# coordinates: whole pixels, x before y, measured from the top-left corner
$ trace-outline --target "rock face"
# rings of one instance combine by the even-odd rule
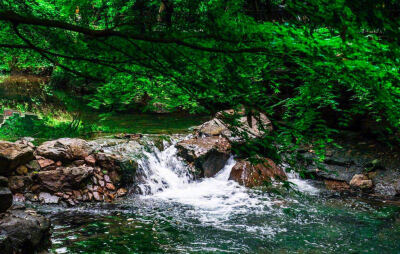
[[[350,182],[350,186],[353,187],[359,188],[361,189],[365,189],[372,188],[373,185],[372,180],[368,179],[368,177],[362,174],[355,174]]]
[[[193,163],[196,168],[200,171],[198,175],[202,177],[210,177],[214,176],[217,172],[223,168],[230,156],[230,152],[231,146],[228,140],[224,138],[220,137],[206,137],[202,138],[196,138],[180,141],[176,146],[178,150],[178,154],[190,163]]]
[[[39,155],[52,160],[57,161],[70,162],[76,160],[83,160],[93,152],[93,148],[85,140],[72,138],[62,138],[56,140],[45,142],[37,148],[36,152],[38,156]]]
[[[48,190],[54,192],[71,189],[70,190],[74,189],[79,188],[81,183],[90,176],[93,175],[94,170],[92,167],[82,166],[77,167],[64,167],[66,168],[61,167],[54,170],[44,171],[38,172],[34,177],[40,182],[42,190]]]
[[[283,180],[287,179],[285,172],[270,159],[264,159],[264,161],[253,165],[250,161],[246,160],[242,160],[238,161],[232,169],[229,180],[233,180],[244,186],[249,187],[262,186],[265,182],[269,182],[274,179],[280,180],[279,179]]]
[[[28,162],[34,158],[33,153],[33,149],[31,146],[23,144],[7,142],[8,141],[0,141],[0,175],[9,175],[15,169],[19,166]]]
[[[47,250],[50,245],[50,224],[49,220],[37,214],[32,210],[13,210],[0,215],[0,249],[2,254],[25,253],[35,253],[41,251]]]

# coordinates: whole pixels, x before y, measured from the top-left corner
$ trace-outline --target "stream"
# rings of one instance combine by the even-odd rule
[[[133,194],[127,198],[110,204],[104,203],[91,204],[70,208],[43,205],[36,207],[40,212],[50,218],[54,226],[52,253],[59,253],[400,253],[400,208],[355,197],[348,197],[326,190],[317,182],[299,179],[295,174],[289,174],[289,180],[296,184],[294,189],[288,190],[278,186],[269,191],[246,188],[227,178],[236,160],[232,156],[225,166],[215,177],[194,181],[187,172],[185,166],[178,158],[176,149],[173,145],[160,152],[156,147],[145,151],[143,156],[138,161],[141,172],[145,180],[138,186],[143,194]]]

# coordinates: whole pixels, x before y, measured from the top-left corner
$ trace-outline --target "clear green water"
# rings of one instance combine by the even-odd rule
[[[275,196],[271,194],[263,194],[252,192],[270,203],[261,211],[246,210],[242,213],[236,213],[218,220],[205,221],[201,219],[202,213],[193,207],[176,203],[154,199],[133,198],[122,203],[96,205],[84,208],[60,209],[41,207],[41,211],[53,219],[54,228],[52,253],[400,253],[400,207],[372,203],[353,198],[343,198],[324,192],[317,195],[306,195],[298,196],[292,193],[284,196]]]

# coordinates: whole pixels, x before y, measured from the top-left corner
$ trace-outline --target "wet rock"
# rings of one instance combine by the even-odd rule
[[[39,191],[37,190],[39,190],[41,186],[38,184],[33,185],[30,189],[31,189],[31,192],[35,193]]]
[[[40,183],[41,189],[46,190],[53,192],[57,192],[65,190],[78,189],[83,181],[89,177],[93,175],[94,169],[90,167],[84,166],[78,167],[70,167],[58,168],[55,170],[38,172],[35,176],[36,180]]]
[[[26,199],[24,195],[25,194],[19,193],[17,193],[13,195],[13,201],[15,202],[24,203]]]
[[[50,245],[50,231],[51,227],[49,220],[39,215],[32,210],[11,210],[0,216],[0,248],[2,254],[25,253],[34,253],[47,250]]]
[[[116,189],[114,185],[111,183],[107,183],[106,186],[107,189],[113,191]]]
[[[84,165],[85,164],[85,160],[77,160],[73,162],[73,165],[78,166]]]
[[[82,200],[82,195],[80,191],[76,190],[73,191],[73,197],[74,195],[75,199],[80,200]]]
[[[373,185],[372,180],[368,179],[368,177],[362,174],[355,174],[350,182],[350,186],[353,187],[359,188],[361,189],[365,189],[372,188]]]
[[[106,153],[97,153],[95,159],[97,163],[102,169],[109,170],[113,170],[120,166],[118,164],[118,161],[122,161],[122,157],[118,156],[114,154]]]
[[[41,169],[45,169],[46,168],[49,166],[54,165],[55,162],[53,160],[44,158],[45,157],[37,157],[37,161]]]
[[[205,137],[203,138],[196,138],[180,141],[176,146],[178,150],[178,155],[185,159],[188,163],[194,163],[195,167],[200,171],[199,177],[210,177],[214,176],[217,172],[223,168],[230,156],[230,152],[231,146],[228,140],[224,138],[220,137]]]
[[[59,197],[55,195],[51,195],[50,193],[45,192],[41,192],[39,195],[39,200],[41,203],[48,204],[58,204],[60,200],[60,198]]]
[[[382,196],[387,197],[391,197],[397,195],[397,193],[400,193],[396,188],[396,186],[389,183],[385,184],[386,183],[379,183],[374,186],[374,192]]]
[[[15,169],[19,166],[27,163],[34,158],[33,153],[33,148],[29,146],[21,144],[4,141],[0,141],[0,175],[9,175]]]
[[[76,160],[82,160],[86,157],[93,152],[93,148],[85,140],[73,138],[62,138],[56,140],[45,142],[37,148],[36,153],[41,156],[51,159],[55,161],[70,162]]]
[[[104,192],[104,191],[102,187],[98,186],[94,186],[93,188],[93,192],[105,193]]]
[[[103,200],[103,196],[99,194],[101,193],[98,192],[93,192],[93,196],[96,201],[102,201]]]
[[[10,190],[6,187],[0,187],[0,213],[2,213],[4,212],[12,206],[13,202],[13,196]]]
[[[57,192],[53,195],[55,195],[59,197],[63,197],[64,194],[61,192]]]
[[[22,166],[17,167],[17,169],[15,170],[18,175],[26,175],[28,172],[28,168],[24,165],[20,165]]]
[[[106,184],[105,183],[102,179],[101,181],[100,179],[99,184],[101,187],[105,187]]]
[[[204,123],[198,128],[197,133],[198,135],[203,136],[211,137],[212,136],[219,136],[221,135],[226,137],[227,136],[231,136],[232,134],[225,123],[221,120],[217,118],[213,118],[213,119]]]
[[[238,161],[232,169],[231,173],[228,180],[233,180],[244,186],[249,187],[262,186],[265,182],[269,182],[274,179],[279,180],[286,180],[287,177],[283,169],[276,165],[272,160],[268,159],[263,159],[265,161],[254,164],[247,160],[242,160]]]
[[[87,164],[93,166],[96,164],[96,160],[94,156],[92,155],[88,155],[90,156],[85,157],[85,159],[84,159]]]
[[[79,203],[77,202],[72,199],[67,199],[66,201],[69,206],[74,206]]]
[[[121,181],[121,176],[115,171],[109,171],[108,174],[109,172],[109,176],[111,180],[114,184],[120,185]],[[133,179],[130,180],[128,179],[127,183],[129,183],[129,181],[133,181]]]
[[[104,175],[104,179],[107,183],[111,183],[112,182],[109,176],[108,175]]]
[[[31,188],[33,182],[30,176],[13,176],[9,178],[9,187],[13,193],[17,193],[17,192],[21,193],[25,193],[27,191]]]
[[[24,137],[19,140],[14,143],[16,143],[29,146],[33,148],[35,148],[35,147],[32,143],[34,140],[34,138],[30,137]]]
[[[325,180],[324,182],[327,189],[332,190],[338,191],[342,191],[349,190],[350,189],[350,185],[346,182],[345,181],[331,180]]]
[[[117,160],[117,164],[118,166],[113,170],[109,170],[108,173],[113,183],[117,185],[118,186],[128,186],[134,183],[135,176],[139,166],[137,162],[131,159],[122,159],[122,158]]]
[[[124,188],[120,188],[119,190],[118,188],[117,195],[119,197],[121,197],[126,195],[128,191]]]
[[[34,160],[30,161],[27,165],[26,163],[27,168],[31,170],[32,171],[39,171],[41,167],[40,166],[40,165],[37,160]]]

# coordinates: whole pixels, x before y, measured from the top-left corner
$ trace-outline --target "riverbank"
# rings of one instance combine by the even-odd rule
[[[335,172],[324,171],[322,167],[316,167],[312,160],[313,154],[310,150],[299,151],[304,155],[298,164],[305,163],[310,179],[302,179],[296,174],[284,171],[284,165],[277,164],[265,157],[259,164],[252,164],[244,158],[235,158],[232,153],[232,144],[243,142],[235,136],[217,117],[195,128],[193,133],[181,135],[120,135],[88,141],[68,138],[48,141],[36,146],[27,138],[14,143],[2,142],[2,162],[8,170],[0,173],[8,177],[8,186],[13,193],[14,203],[18,206],[33,208],[52,221],[54,229],[52,253],[78,253],[84,251],[91,253],[101,250],[113,253],[128,252],[223,252],[284,251],[291,253],[308,250],[319,252],[367,251],[384,253],[394,249],[400,231],[398,197],[397,192],[380,192],[382,184],[393,184],[398,182],[395,159],[389,151],[380,151],[380,146],[376,144],[372,147],[370,142],[358,143],[352,139],[344,138],[353,145],[328,151],[324,167],[335,167]],[[242,129],[256,138],[265,134],[245,124]],[[366,176],[367,185],[355,185],[352,181],[356,174]],[[253,121],[261,121],[265,131],[272,131],[268,118],[262,117]],[[286,190],[284,182],[292,184],[292,188]],[[337,238],[345,239],[337,244]],[[3,159],[12,154],[7,161]]]

